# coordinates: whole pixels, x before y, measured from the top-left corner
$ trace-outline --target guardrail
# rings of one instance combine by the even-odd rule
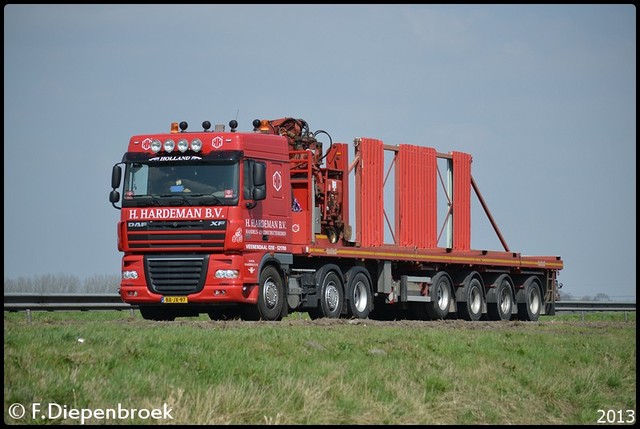
[[[128,310],[136,307],[123,302],[118,294],[42,294],[20,293],[12,293],[10,294],[4,294],[4,310],[9,311],[32,310],[48,311],[79,310],[85,311],[92,310]]]
[[[555,308],[556,312],[580,312],[603,311],[636,311],[636,302],[617,302],[595,301],[560,301],[555,303]]]
[[[137,306],[124,303],[118,294],[43,294],[21,293],[4,294],[4,311],[19,311],[23,310],[46,311],[79,310],[83,311],[94,310],[123,310],[136,309]],[[578,301],[560,301],[555,303],[555,312],[630,311],[636,311],[636,302]]]
[[[130,310],[132,317],[137,306],[122,302],[120,295],[116,294],[43,294],[21,293],[11,293],[9,294],[4,294],[4,311],[16,312],[17,311],[26,311],[27,323],[31,323],[31,311],[54,311],[77,310],[83,311],[98,310]]]

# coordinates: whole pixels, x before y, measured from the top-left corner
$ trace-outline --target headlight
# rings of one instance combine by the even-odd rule
[[[175,147],[175,143],[173,140],[169,139],[164,142],[164,150],[169,153],[173,151]]]
[[[239,274],[239,270],[223,269],[221,270],[217,270],[215,274],[215,278],[233,279],[238,278]]]
[[[122,274],[122,278],[126,280],[131,279],[136,280],[134,279],[138,279],[138,275],[137,271],[133,270],[131,271],[123,271]]]
[[[179,151],[184,153],[188,148],[188,141],[185,139],[180,139],[177,144],[178,148]]]
[[[191,148],[193,151],[198,152],[200,151],[202,147],[202,143],[200,139],[196,138],[191,143]]]
[[[151,148],[154,153],[156,153],[160,151],[162,147],[162,144],[160,140],[156,139],[153,139],[151,143]]]

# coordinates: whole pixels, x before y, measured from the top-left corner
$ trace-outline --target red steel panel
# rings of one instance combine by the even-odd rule
[[[398,245],[409,246],[424,249],[435,248],[437,244],[437,154],[434,148],[400,144],[396,157],[396,185],[395,228]]]
[[[470,154],[459,152],[451,152],[453,164],[453,249],[458,250],[470,250],[471,234],[471,161],[472,159]]]
[[[384,154],[383,141],[369,138],[361,138],[357,149],[360,159],[356,176],[356,190],[355,194],[357,211],[356,226],[357,241],[363,246],[379,246],[383,244],[384,237],[383,192],[384,166]]]

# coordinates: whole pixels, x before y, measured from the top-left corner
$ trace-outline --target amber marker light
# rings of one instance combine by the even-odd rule
[[[260,126],[259,130],[264,133],[269,132],[270,130],[270,128],[268,120],[261,120],[260,122]]]

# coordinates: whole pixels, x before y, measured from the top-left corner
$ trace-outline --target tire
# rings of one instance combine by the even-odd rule
[[[284,284],[282,277],[276,268],[272,265],[267,265],[262,271],[260,276],[259,285],[258,302],[254,305],[250,305],[245,308],[245,318],[252,320],[278,321],[282,319],[286,313],[286,298]]]
[[[496,302],[489,303],[487,304],[488,316],[490,320],[508,321],[512,318],[513,302],[513,292],[508,276],[499,278],[495,287],[495,292]]]
[[[465,287],[465,302],[458,302],[458,309],[463,319],[470,321],[478,321],[482,317],[483,303],[484,305],[483,286],[477,278],[473,278]]]
[[[155,306],[140,305],[139,310],[142,316],[145,320],[166,321],[174,321],[176,317],[176,312],[166,307],[157,305]]]
[[[334,271],[328,271],[323,278],[321,284],[319,300],[319,306],[318,311],[309,312],[310,316],[313,314],[312,318],[318,318],[317,316],[328,318],[337,318],[341,315],[344,304],[344,291],[342,282],[339,275]]]
[[[373,306],[373,296],[371,288],[371,284],[367,275],[362,271],[358,271],[351,275],[347,274],[348,283],[347,288],[348,316],[353,318],[364,319],[368,317]]]
[[[543,300],[541,290],[538,282],[535,277],[531,277],[525,282],[522,293],[524,294],[522,302],[518,303],[518,319],[524,321],[537,321],[541,313],[541,310],[543,306]]]
[[[452,290],[451,281],[445,272],[439,272],[433,277],[431,285],[429,289],[429,295],[432,302],[428,302],[426,307],[428,315],[430,319],[445,319],[448,315],[450,306],[452,299]]]

